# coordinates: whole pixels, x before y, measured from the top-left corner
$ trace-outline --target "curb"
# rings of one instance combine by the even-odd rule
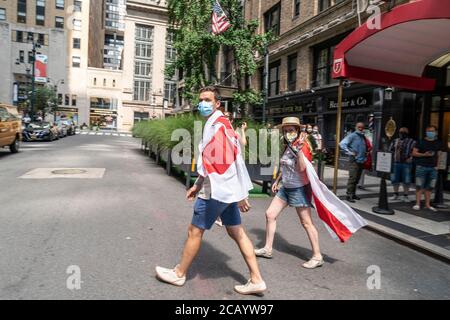
[[[371,231],[396,241],[397,242],[404,245],[440,260],[449,264],[450,264],[450,251],[440,247],[414,237],[406,235],[400,232],[371,221],[368,221],[369,224],[365,228]]]

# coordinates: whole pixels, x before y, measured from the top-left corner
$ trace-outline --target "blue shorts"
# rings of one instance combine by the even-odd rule
[[[293,188],[288,188],[282,187],[278,192],[276,196],[287,203],[292,207],[299,207],[308,208],[312,207],[312,192],[311,185],[309,184],[303,187]]]
[[[393,172],[391,176],[391,181],[394,185],[402,183],[405,184],[411,184],[412,182],[412,164],[410,163],[395,163],[393,168]]]
[[[433,191],[436,185],[437,179],[437,172],[434,167],[429,167],[417,166],[416,169],[416,189],[418,190],[422,190]]]
[[[191,224],[203,230],[210,230],[219,216],[221,218],[223,226],[236,226],[241,225],[241,216],[239,208],[237,203],[233,203],[229,204],[218,201],[214,199],[205,200],[200,198],[198,198],[195,203],[194,208],[194,212]]]

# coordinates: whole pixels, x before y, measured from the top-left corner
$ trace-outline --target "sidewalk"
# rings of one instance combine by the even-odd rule
[[[380,215],[372,212],[372,208],[378,206],[381,179],[366,175],[363,188],[359,188],[357,193],[362,200],[348,204],[367,220],[371,229],[378,232],[406,243],[422,250],[425,250],[433,254],[450,261],[450,196],[447,192],[444,196],[445,202],[449,209],[441,209],[437,214],[425,209],[415,212],[412,208],[415,202],[415,192],[411,190],[410,197],[411,203],[405,203],[402,201],[389,201],[389,208],[395,210],[395,215]],[[344,170],[339,170],[338,190],[337,194],[341,199],[345,199],[348,172]],[[324,179],[326,184],[331,187],[333,183],[334,168],[328,167],[325,170]],[[393,195],[393,189],[389,181],[387,181],[389,198]]]

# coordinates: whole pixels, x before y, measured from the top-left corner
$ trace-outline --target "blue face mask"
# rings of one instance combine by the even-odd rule
[[[214,111],[213,104],[210,102],[203,101],[199,103],[198,108],[199,111],[201,116],[206,117],[210,116]]]
[[[431,140],[434,140],[436,137],[436,133],[431,131],[427,131],[426,134],[427,138]]]

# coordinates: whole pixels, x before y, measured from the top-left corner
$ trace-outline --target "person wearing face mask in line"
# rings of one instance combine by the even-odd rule
[[[350,157],[349,162],[349,178],[347,188],[347,195],[346,200],[352,203],[360,199],[356,194],[356,189],[360,179],[363,171],[365,167],[365,164],[368,159],[368,154],[370,151],[367,146],[368,145],[367,141],[365,137],[365,124],[361,122],[356,124],[356,131],[348,135],[341,141],[339,145],[341,149],[347,153]]]
[[[425,194],[425,207],[432,212],[437,212],[438,210],[431,206],[431,194],[436,185],[438,175],[437,164],[439,151],[443,151],[444,147],[441,141],[437,140],[437,128],[434,126],[430,126],[426,128],[426,137],[418,143],[413,150],[412,156],[413,155],[416,166],[416,205],[412,208],[417,211],[421,209],[421,204],[422,194]]]
[[[315,140],[317,145],[316,150],[317,156],[316,167],[316,171],[321,179],[323,179],[324,171],[324,160],[325,153],[326,151],[324,147],[322,135],[320,133],[318,125],[314,125],[313,127],[312,134]]]
[[[391,180],[394,190],[394,195],[391,199],[392,201],[399,200],[399,194],[400,184],[402,184],[404,192],[402,202],[408,203],[410,202],[409,195],[409,191],[412,180],[412,165],[413,159],[412,152],[416,145],[416,141],[409,137],[409,129],[403,126],[399,131],[399,137],[392,142],[390,146],[389,151],[393,153],[394,157],[394,161],[393,172],[391,176]]]

